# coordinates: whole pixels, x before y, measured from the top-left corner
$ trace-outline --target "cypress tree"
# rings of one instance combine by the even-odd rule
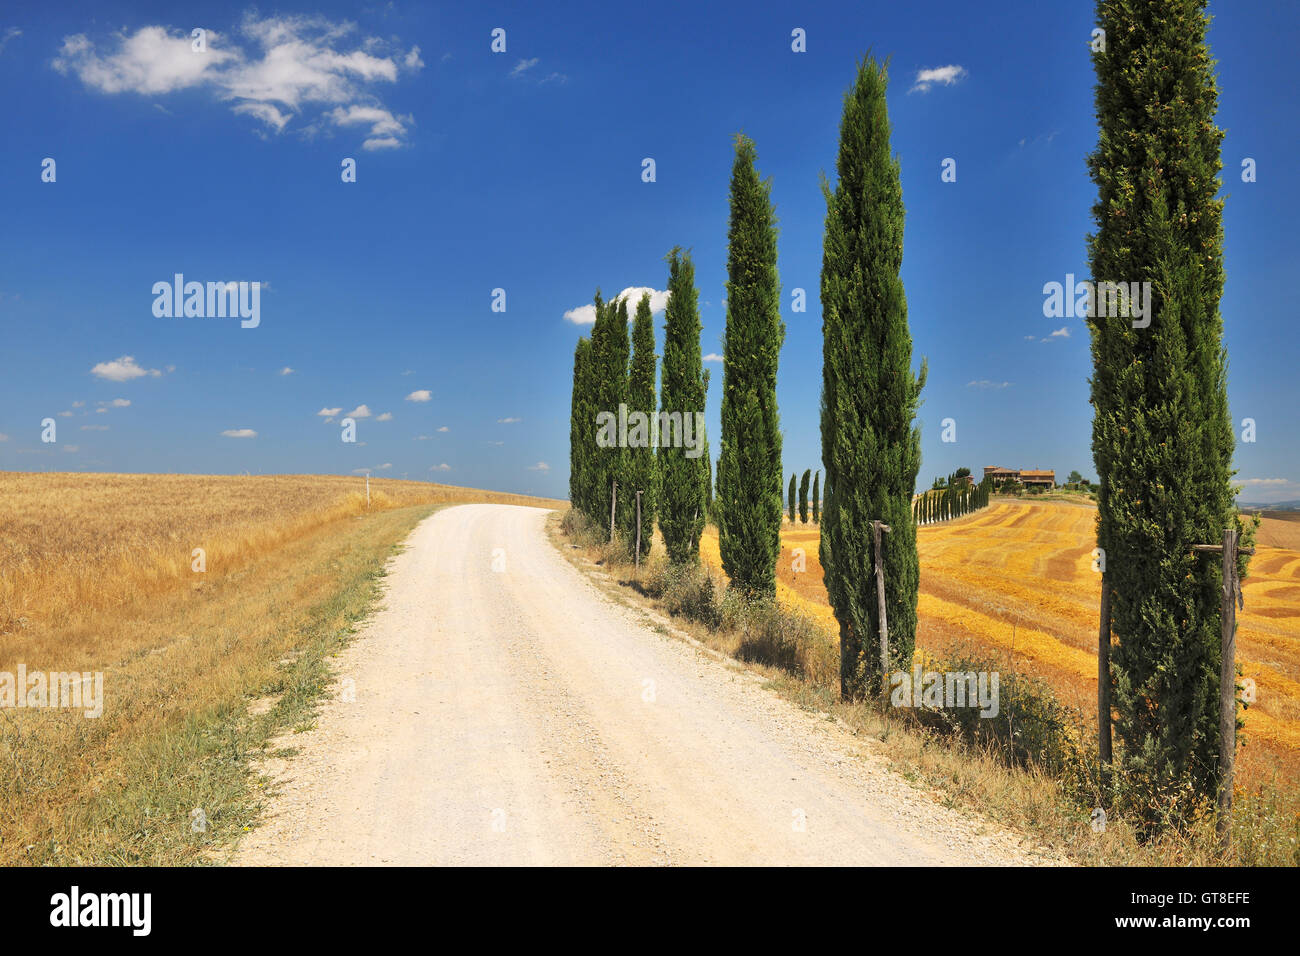
[[[788,514],[790,522],[793,525],[795,521],[796,511],[796,474],[792,473],[790,479],[788,489]]]
[[[736,137],[731,184],[726,324],[723,346],[723,380],[718,515],[720,553],[724,569],[737,589],[762,597],[775,595],[775,566],[780,553],[782,438],[779,427],[776,391],[778,359],[785,332],[780,310],[775,217],[770,198],[770,181],[761,181],[755,167],[756,152],[753,142],[742,134]]]
[[[587,462],[584,455],[589,434],[585,407],[587,400],[585,391],[587,358],[591,353],[591,340],[583,335],[573,349],[573,391],[569,403],[569,505],[574,508],[585,509],[586,501]]]
[[[859,64],[855,81],[845,96],[835,190],[823,181],[827,212],[821,287],[823,330],[822,456],[827,473],[827,500],[821,525],[820,553],[828,594],[840,628],[842,697],[879,693],[881,684],[872,520],[882,520],[893,529],[883,537],[884,593],[889,632],[889,670],[910,670],[915,645],[919,567],[910,504],[920,462],[920,434],[914,423],[927,368],[913,375],[904,289],[899,274],[903,248],[904,213],[898,160],[891,154],[886,99],[887,71],[868,56]]]
[[[800,480],[799,495],[799,510],[800,522],[807,525],[809,516],[809,494],[811,475],[811,469],[807,469]]]
[[[669,298],[665,314],[665,342],[661,378],[661,411],[694,419],[694,412],[704,413],[705,387],[700,346],[701,325],[698,310],[698,295],[694,281],[694,268],[690,255],[675,247],[669,254]],[[683,442],[669,443],[669,436],[661,433],[657,457],[660,477],[659,523],[671,563],[677,564],[698,563],[698,543],[705,519],[708,463],[704,456],[689,458]]]
[[[1093,451],[1099,479],[1097,542],[1105,554],[1111,604],[1113,698],[1127,774],[1137,790],[1139,812],[1149,827],[1182,791],[1209,798],[1218,786],[1221,562],[1192,552],[1192,545],[1221,542],[1226,526],[1244,530],[1235,512],[1231,484],[1234,437],[1227,404],[1226,367],[1219,302],[1224,282],[1220,188],[1222,131],[1214,124],[1218,93],[1207,43],[1205,0],[1099,0],[1096,14],[1105,34],[1105,49],[1093,52],[1099,141],[1087,164],[1099,194],[1092,213],[1098,230],[1087,239],[1093,281],[1151,282],[1149,327],[1135,327],[1131,315],[1091,317]]]
[[[815,524],[820,522],[820,470],[818,470],[814,477],[812,489],[812,519]]]
[[[630,488],[627,448],[619,444],[617,424],[620,406],[627,403],[629,345],[625,304],[620,300],[606,303],[602,301],[598,290],[595,299],[597,317],[592,333],[593,370],[596,415],[612,414],[615,425],[597,429],[598,445],[595,451],[597,466],[593,471],[595,477],[593,498],[595,517],[603,523],[609,520],[613,482],[617,482],[615,517],[615,528],[625,533],[632,528],[627,505]]]
[[[641,511],[640,534],[642,555],[648,555],[651,548],[656,508],[657,488],[656,455],[651,442],[656,414],[656,370],[655,335],[649,293],[645,293],[637,305],[632,337],[633,351],[628,390],[629,418],[635,412],[646,415],[646,430],[643,444],[629,448],[630,466],[630,483],[629,494],[633,523],[633,544],[636,536],[635,505],[635,490],[641,490]],[[629,446],[633,428],[629,425]]]

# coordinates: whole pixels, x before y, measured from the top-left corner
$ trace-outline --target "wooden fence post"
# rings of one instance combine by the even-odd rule
[[[889,532],[891,527],[878,520],[874,520],[872,524],[875,555],[875,572],[878,596],[879,634],[880,648],[881,686],[882,699],[888,702],[889,692],[888,661],[888,626],[887,622],[882,551],[882,532]]]
[[[636,526],[635,567],[639,572],[639,567],[641,536],[641,499],[642,491],[637,489],[636,496]]]
[[[615,523],[615,514],[617,491],[617,481],[613,479],[612,484],[611,509],[610,518],[610,543],[614,543]]]
[[[1104,775],[1112,760],[1112,737],[1110,691],[1110,676],[1109,655],[1111,634],[1109,581],[1103,569],[1102,574],[1098,653],[1098,707],[1099,755]]]
[[[1217,830],[1223,852],[1227,854],[1231,848],[1231,814],[1236,742],[1236,678],[1235,645],[1236,611],[1238,604],[1244,606],[1237,571],[1237,558],[1239,553],[1254,554],[1254,548],[1238,548],[1238,530],[1234,527],[1225,528],[1223,544],[1219,545],[1193,545],[1193,552],[1221,552],[1222,568],[1221,619],[1220,732],[1219,777]]]

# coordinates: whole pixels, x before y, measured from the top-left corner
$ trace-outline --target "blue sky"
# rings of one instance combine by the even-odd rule
[[[1083,160],[1095,142],[1090,3],[1008,2],[990,10],[967,1],[905,4],[473,5],[291,3],[273,8],[133,3],[6,4],[0,15],[4,145],[0,152],[0,326],[6,359],[0,381],[0,470],[373,473],[565,497],[572,346],[588,327],[564,318],[601,288],[607,297],[629,287],[664,289],[669,248],[694,250],[706,353],[721,353],[728,179],[736,131],[752,136],[776,206],[787,335],[778,379],[787,472],[819,466],[821,172],[833,173],[842,95],[863,52],[892,57],[889,103],[907,213],[903,269],[916,358],[927,357],[931,376],[923,396],[921,485],[962,465],[1054,468],[1095,477],[1090,455],[1089,352],[1083,321],[1043,317],[1043,283],[1087,276],[1085,241],[1094,193]],[[1300,414],[1293,278],[1300,269],[1293,52],[1300,12],[1292,2],[1212,4],[1224,145],[1226,290],[1223,300],[1233,420],[1256,419],[1256,442],[1238,444],[1236,463],[1247,502],[1300,498]],[[180,272],[189,280],[266,282],[256,329],[229,318],[156,318],[152,287]],[[716,445],[721,364],[715,364],[707,425]],[[356,444],[341,442],[339,418],[359,409]],[[1257,161],[1257,182],[1240,182],[1242,158]],[[941,419],[956,420],[957,442],[940,442]],[[957,160],[957,182],[940,182],[941,162]],[[56,419],[57,442],[41,442],[42,419]],[[790,311],[793,289],[807,290],[807,312]],[[207,53],[191,50],[193,28],[206,29]],[[357,182],[341,182],[341,162],[356,159]],[[806,30],[806,52],[791,51],[793,29]],[[655,159],[656,182],[642,182],[643,158]],[[505,29],[505,53],[491,51],[493,29]],[[44,158],[55,159],[55,182],[41,182]],[[491,310],[496,288],[505,289],[505,312]]]

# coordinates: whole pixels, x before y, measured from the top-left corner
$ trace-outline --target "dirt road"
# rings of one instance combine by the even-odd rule
[[[1008,832],[974,816],[945,809],[888,770],[867,744],[822,717],[803,712],[762,687],[760,680],[692,643],[653,629],[658,619],[611,601],[559,554],[545,537],[545,510],[499,505],[469,505],[443,510],[420,524],[390,568],[385,604],[337,661],[341,689],[325,703],[315,729],[286,739],[299,755],[265,767],[281,784],[266,822],[247,836],[230,861],[243,864],[1013,864],[1044,862]]]

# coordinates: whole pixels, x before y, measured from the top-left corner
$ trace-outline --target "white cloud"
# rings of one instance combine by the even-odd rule
[[[0,53],[2,53],[6,45],[12,40],[18,37],[22,36],[22,30],[16,27],[8,27],[0,38]]]
[[[145,369],[139,366],[132,356],[125,355],[111,361],[98,363],[91,369],[91,373],[100,378],[116,382],[123,382],[147,376],[160,377],[162,373],[156,369]]]
[[[507,417],[496,420],[499,424],[509,424],[518,423],[522,421],[522,419],[517,417]]]
[[[627,287],[613,299],[627,299],[630,319],[634,318],[636,307],[643,295],[649,293],[651,297],[651,314],[658,314],[665,310],[670,294],[667,290],[661,291],[648,287]],[[565,311],[562,318],[576,325],[592,325],[595,320],[595,308],[593,303]]]
[[[451,470],[451,467],[447,463],[442,463],[431,467],[429,470],[432,471],[446,472]]]
[[[367,418],[371,416],[371,411],[366,404],[362,404],[348,413],[343,417],[358,418]]]
[[[286,366],[280,370],[278,374],[282,376],[287,376],[293,374],[295,370],[293,368]]]
[[[131,405],[131,401],[123,398],[117,398],[110,401],[102,401],[97,404],[103,406],[120,408],[123,407],[128,407]]]
[[[376,419],[376,421],[391,421],[393,416],[390,412],[386,412],[379,415]]]
[[[225,437],[236,438],[251,438],[257,436],[257,432],[249,428],[241,428],[237,429],[227,429],[220,434]]]
[[[405,401],[416,402],[428,402],[431,398],[431,390],[417,390],[412,392],[405,397]]]
[[[533,465],[527,467],[527,470],[546,472],[550,471],[550,467],[545,461],[540,461]]]
[[[75,408],[84,407],[86,403],[83,401],[72,401],[72,407]]]
[[[58,417],[73,417],[73,412],[69,410],[57,412]]]
[[[1289,480],[1284,478],[1250,478],[1246,479],[1240,479],[1236,483],[1247,486],[1283,486],[1289,484]]]
[[[959,65],[950,65],[931,69],[922,69],[917,72],[914,85],[909,92],[928,92],[933,85],[951,86],[967,76],[968,72],[965,68]]]
[[[702,361],[709,362],[723,362],[723,356],[717,353],[708,353],[702,357]]]
[[[445,426],[441,426],[436,430],[440,433],[446,433],[450,431],[449,427],[444,425]]]
[[[377,466],[375,470],[387,470],[392,468],[392,463],[384,463]]]
[[[522,76],[528,70],[535,66],[539,62],[539,58],[533,58],[529,59],[520,59],[512,69],[508,75],[511,78]]]
[[[1070,331],[1068,326],[1064,326],[1059,329],[1054,331],[1050,334],[1049,338],[1061,337],[1066,338],[1070,337]]]
[[[1002,382],[997,382],[989,380],[974,380],[967,383],[967,387],[971,387],[983,389],[1003,389],[1009,387],[1012,383],[1004,381]]]
[[[193,52],[189,27],[144,26],[131,33],[119,31],[98,45],[83,34],[67,36],[52,65],[61,73],[75,75],[88,87],[109,94],[133,93],[153,96],[204,88],[239,115],[252,117],[265,132],[280,134],[311,107],[325,107],[301,132],[310,135],[323,129],[367,126],[369,131],[362,148],[372,149],[403,145],[413,117],[394,115],[374,93],[377,87],[396,83],[400,71],[416,72],[424,66],[417,46],[403,53],[395,45],[374,36],[358,37],[356,24],[303,15],[261,17],[249,10],[230,34],[206,28],[206,53]]]
[[[330,418],[339,415],[342,409],[339,407],[331,408],[325,407],[316,413],[319,417]]]

